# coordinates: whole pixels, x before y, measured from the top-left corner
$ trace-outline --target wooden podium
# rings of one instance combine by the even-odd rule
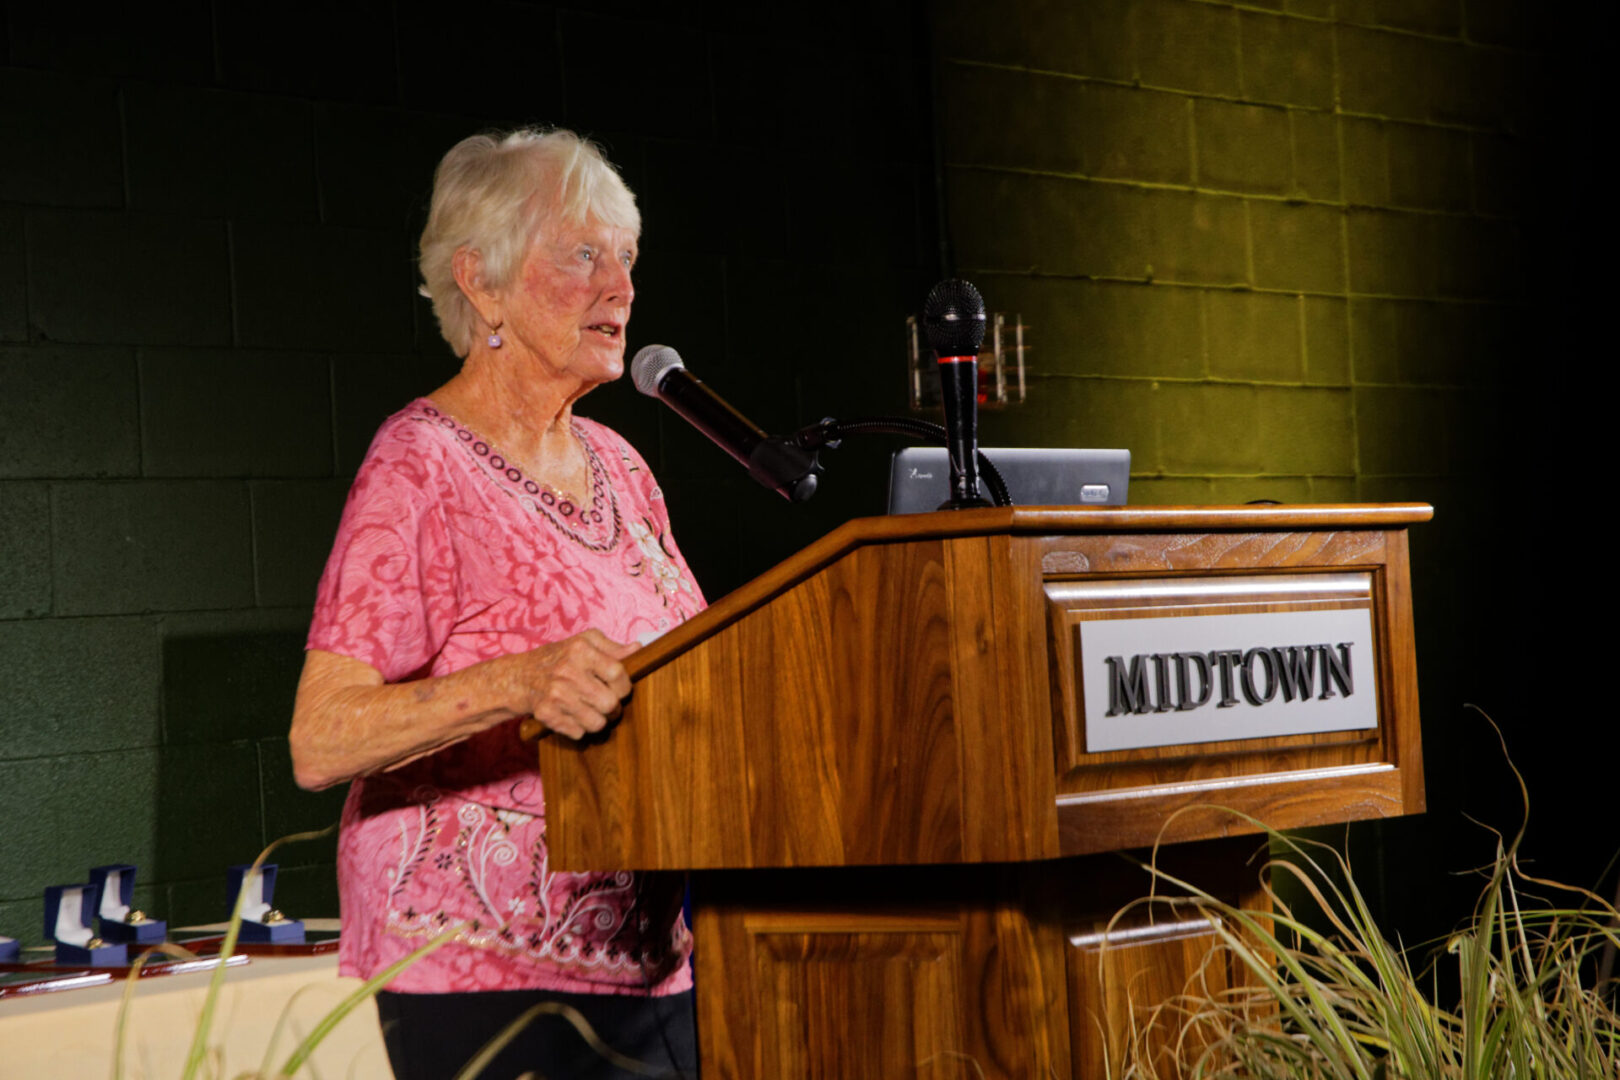
[[[1165,842],[1171,866],[1227,900],[1259,903],[1257,841],[1241,819],[1205,806],[1235,808],[1281,829],[1419,812],[1424,804],[1406,528],[1433,515],[1425,504],[1176,508],[997,508],[851,521],[630,658],[636,688],[622,720],[606,737],[582,745],[551,738],[540,743],[554,869],[691,870],[703,1077],[1097,1077],[1127,1009],[1178,991],[1211,942],[1208,923],[1125,919],[1104,942],[1110,917],[1149,885],[1139,867],[1110,853]],[[1375,694],[1376,727],[1116,749],[1089,749],[1079,643],[1090,620],[1341,611],[1370,625],[1372,657],[1354,672],[1362,701]],[[1133,713],[1174,713],[1169,676],[1160,671]]]

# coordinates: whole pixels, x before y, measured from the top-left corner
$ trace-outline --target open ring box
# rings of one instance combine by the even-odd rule
[[[231,866],[228,871],[228,894],[232,905],[245,886],[246,892],[242,905],[242,917],[239,940],[251,943],[280,944],[299,944],[305,942],[305,930],[303,921],[288,919],[272,906],[277,870],[277,864],[266,864],[250,877],[251,865]]]
[[[127,945],[107,943],[92,934],[91,925],[95,911],[96,889],[87,883],[82,884],[50,886],[46,888],[44,900],[44,937],[55,942],[55,960],[58,965],[120,966],[127,964]]]
[[[106,941],[145,945],[163,942],[167,933],[166,921],[149,919],[142,913],[132,909],[133,891],[137,867],[125,864],[96,867],[90,870],[90,886],[96,890],[96,907],[101,937]]]

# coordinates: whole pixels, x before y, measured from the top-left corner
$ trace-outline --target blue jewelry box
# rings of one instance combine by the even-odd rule
[[[97,890],[89,884],[47,886],[44,898],[44,936],[55,943],[55,958],[58,965],[119,966],[127,964],[127,946],[121,943],[111,944],[93,935],[91,928],[95,907]]]
[[[8,937],[0,936],[0,963],[16,961],[20,954],[20,943],[15,939]]]
[[[277,870],[277,864],[266,864],[250,877],[251,865],[231,866],[228,871],[228,896],[230,905],[234,905],[238,896],[246,889],[242,904],[242,917],[239,941],[266,944],[301,944],[305,942],[305,930],[303,921],[288,919],[272,906]]]
[[[149,919],[144,913],[132,908],[133,890],[137,869],[134,865],[118,864],[91,868],[90,885],[97,891],[95,904],[101,936],[106,941],[142,945],[156,944],[165,940],[167,932],[166,921]]]

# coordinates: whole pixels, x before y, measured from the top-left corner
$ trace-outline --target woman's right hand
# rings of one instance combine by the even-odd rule
[[[481,662],[447,675],[387,685],[379,671],[364,662],[323,650],[308,650],[296,700],[289,742],[297,784],[311,790],[382,770],[395,768],[512,718],[533,716],[522,723],[527,739],[549,730],[576,740],[604,728],[619,712],[632,687],[622,661],[640,646],[616,643],[595,629],[529,651]]]
[[[528,714],[545,729],[576,740],[601,730],[621,713],[623,701],[630,696],[631,683],[622,660],[638,650],[639,644],[616,642],[592,628],[567,639],[505,658],[516,708]],[[532,732],[533,726],[526,722],[524,727]]]

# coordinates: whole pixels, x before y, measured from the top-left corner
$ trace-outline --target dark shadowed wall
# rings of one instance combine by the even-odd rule
[[[496,125],[566,124],[599,139],[639,196],[646,221],[630,347],[665,340],[746,412],[777,430],[823,415],[893,411],[904,403],[899,348],[904,315],[936,275],[924,19],[909,4],[822,5],[815,16],[756,5],[492,3],[443,10],[389,2],[249,6],[193,0],[153,13],[127,9],[88,20],[57,4],[7,3],[0,30],[0,746],[0,933],[37,940],[41,890],[114,860],[142,867],[138,906],[176,921],[214,920],[224,911],[224,870],[283,834],[336,821],[341,793],[303,794],[292,785],[285,736],[312,594],[350,477],[380,419],[455,372],[413,273],[414,248],[437,159],[458,137]],[[596,393],[581,411],[621,428],[659,472],[698,578],[717,596],[881,497],[879,450],[844,467],[873,477],[837,485],[795,513],[625,383]],[[280,906],[293,915],[335,912],[330,843],[283,849]]]

